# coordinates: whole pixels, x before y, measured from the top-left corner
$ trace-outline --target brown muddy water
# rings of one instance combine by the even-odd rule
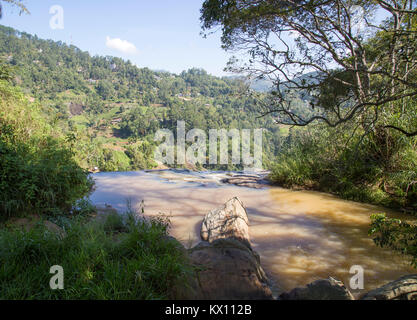
[[[206,213],[222,204],[236,195],[246,207],[250,223],[250,234],[253,247],[261,256],[261,263],[272,282],[275,294],[309,283],[320,278],[334,277],[343,281],[349,288],[349,279],[353,276],[348,272],[353,265],[361,265],[364,270],[364,290],[351,290],[357,296],[406,274],[416,273],[406,258],[391,250],[377,247],[368,235],[371,214],[383,212],[392,217],[404,218],[408,217],[390,210],[370,205],[343,200],[328,194],[310,191],[294,191],[278,187],[270,186],[263,189],[254,189],[223,184],[219,182],[227,174],[211,172],[187,173],[169,170],[149,172],[118,172],[93,174],[97,187],[90,199],[97,205],[109,204],[121,211],[125,210],[127,201],[130,201],[133,208],[138,208],[143,199],[145,204],[145,215],[156,215],[161,213],[171,216],[172,227],[171,234],[183,243],[186,247],[190,247],[200,241],[199,232],[202,220]]]

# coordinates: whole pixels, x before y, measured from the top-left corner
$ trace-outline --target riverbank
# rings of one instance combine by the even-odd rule
[[[80,216],[53,222],[51,217],[30,216],[22,219],[10,220],[0,231],[0,299],[47,300],[63,299],[67,300],[102,299],[114,300],[123,299],[164,299],[175,298],[173,288],[186,278],[191,269],[184,257],[184,251],[171,241],[168,235],[169,229],[169,221],[165,219],[157,219],[145,217],[139,213],[127,212],[122,216],[110,208],[99,210],[97,216]],[[54,287],[59,284],[57,269],[50,273],[52,266],[62,267],[62,287]]]

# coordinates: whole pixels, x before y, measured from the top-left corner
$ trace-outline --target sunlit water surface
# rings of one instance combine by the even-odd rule
[[[371,213],[386,212],[390,217],[406,218],[401,214],[370,205],[343,200],[328,194],[310,191],[294,191],[276,187],[267,187],[263,189],[254,189],[223,184],[219,181],[227,174],[210,172],[190,173],[168,171],[142,172],[131,172],[98,173],[93,175],[96,182],[96,189],[90,199],[97,205],[109,204],[121,211],[126,209],[127,199],[131,202],[132,208],[137,208],[144,199],[146,215],[156,215],[162,213],[171,216],[172,227],[171,234],[189,247],[200,241],[199,235],[200,225],[205,214],[235,196],[240,198],[247,210],[250,223],[250,235],[253,247],[260,255],[262,264],[272,282],[275,294],[299,286],[303,286],[317,279],[332,276],[343,281],[348,286],[351,275],[349,271],[352,266],[359,265],[365,270],[364,290],[351,290],[356,296],[403,275],[416,272],[404,257],[393,251],[376,247],[368,233]]]

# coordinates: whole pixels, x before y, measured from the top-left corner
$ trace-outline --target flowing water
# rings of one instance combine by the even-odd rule
[[[343,281],[349,287],[349,279],[354,275],[349,273],[351,266],[360,265],[364,270],[364,290],[351,290],[357,296],[379,286],[406,274],[416,273],[406,258],[391,250],[378,248],[368,235],[371,214],[385,212],[389,217],[408,218],[403,215],[380,207],[343,200],[329,194],[310,191],[294,191],[278,187],[271,186],[261,189],[255,189],[224,184],[219,181],[228,174],[212,172],[187,173],[170,170],[149,172],[118,172],[93,174],[97,188],[90,198],[97,205],[109,204],[121,211],[126,210],[127,199],[135,209],[144,200],[146,215],[156,215],[162,213],[171,216],[172,228],[170,233],[188,247],[198,243],[201,222],[206,213],[222,204],[236,195],[246,207],[250,223],[250,235],[253,248],[261,255],[261,263],[272,282],[275,294],[299,286],[303,286],[317,279],[332,276]]]

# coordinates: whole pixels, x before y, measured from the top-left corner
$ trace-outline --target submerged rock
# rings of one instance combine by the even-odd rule
[[[354,297],[341,281],[335,279],[331,277],[327,279],[323,279],[317,280],[309,284],[305,287],[300,288],[296,288],[288,292],[282,294],[278,297],[282,300],[354,300]]]
[[[265,176],[256,174],[236,174],[232,176],[227,178],[222,179],[223,184],[224,183],[233,184],[239,186],[245,187],[254,188],[258,189],[266,187],[266,185],[270,184],[268,180],[266,180]]]
[[[361,299],[366,300],[417,300],[417,274],[412,275],[408,275],[404,276],[381,287],[373,290],[364,295]]]
[[[188,299],[200,299],[241,300],[245,299],[264,300],[269,300],[273,299],[272,293],[266,276],[260,264],[260,260],[259,255],[250,248],[235,239],[217,239],[211,243],[205,242],[200,243],[189,251],[189,256],[196,269],[195,274],[195,280],[191,286],[192,288],[187,295],[181,298]]]
[[[241,201],[236,196],[228,201],[221,207],[213,210],[208,213],[203,220],[200,232],[201,239],[204,241],[212,242],[218,239],[232,238],[240,241],[250,248],[251,247],[250,243],[249,230],[248,224],[249,224],[247,213]]]

